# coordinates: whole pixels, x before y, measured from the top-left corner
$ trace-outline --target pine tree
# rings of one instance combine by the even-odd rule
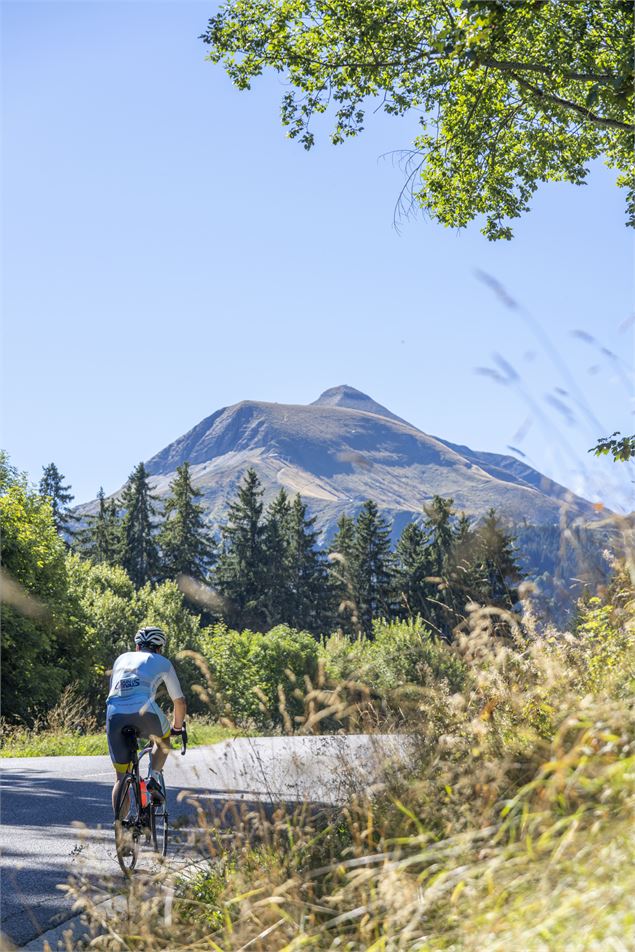
[[[457,598],[456,592],[452,588],[453,565],[456,538],[453,522],[453,499],[434,496],[430,504],[424,506],[424,519],[423,528],[426,535],[426,554],[428,565],[428,574],[426,583],[424,616],[433,631],[445,637],[450,637],[453,628],[461,621],[463,614],[456,606]]]
[[[149,475],[142,461],[134,469],[122,494],[121,505],[125,512],[122,524],[120,561],[135,585],[141,587],[148,582],[156,579],[159,572],[159,556],[157,544],[154,535],[154,527],[153,518],[157,510],[153,504],[156,498],[151,494],[149,484]]]
[[[353,585],[360,629],[368,636],[372,635],[372,622],[375,617],[389,617],[392,611],[393,579],[393,562],[391,550],[390,527],[386,519],[380,515],[377,505],[371,500],[366,500],[356,520],[353,547]]]
[[[474,595],[483,603],[511,611],[518,602],[518,593],[517,584],[523,577],[519,567],[514,549],[514,538],[504,528],[494,509],[491,507],[476,533],[477,556],[481,579],[480,591]]]
[[[429,584],[425,579],[432,574],[426,545],[427,537],[421,526],[415,522],[409,522],[404,528],[396,546],[395,555],[395,584],[397,592],[402,603],[403,613],[408,617],[420,616],[425,617],[428,607],[426,596]]]
[[[428,537],[428,550],[433,574],[440,576],[444,574],[454,543],[454,534],[452,525],[453,509],[453,499],[435,496],[430,504],[424,506],[425,520],[425,527]]]
[[[332,603],[332,594],[324,555],[317,547],[318,534],[315,528],[316,516],[308,517],[306,506],[297,494],[292,504],[290,516],[289,569],[291,596],[290,610],[287,621],[294,627],[306,629],[317,636],[329,628],[333,618]]]
[[[278,494],[267,509],[265,521],[264,543],[267,567],[264,606],[268,624],[272,627],[282,623],[291,623],[292,604],[291,581],[291,505],[285,489],[281,488]]]
[[[468,603],[476,600],[482,574],[478,563],[477,546],[477,537],[470,518],[463,512],[458,518],[453,528],[452,547],[446,558],[446,575],[448,586],[444,599],[451,612],[450,624],[454,627],[465,614]]]
[[[216,578],[219,590],[233,602],[238,615],[237,623],[241,623],[240,616],[251,625],[261,626],[265,620],[263,609],[266,596],[266,580],[267,572],[265,538],[265,525],[263,521],[263,491],[256,472],[249,468],[235,498],[229,507],[227,521],[221,530],[223,545],[216,571]]]
[[[330,585],[340,624],[344,631],[352,633],[359,629],[355,590],[354,545],[355,531],[355,521],[349,516],[343,513],[337,523],[337,530],[329,547],[329,561],[330,565],[329,574]]]
[[[166,578],[174,578],[179,575],[185,575],[204,582],[215,559],[215,543],[205,525],[203,517],[204,507],[195,501],[203,494],[192,485],[189,463],[185,462],[177,468],[176,476],[170,486],[171,494],[164,505],[164,521],[157,538],[161,553],[162,573]]]
[[[97,497],[100,506],[96,514],[88,517],[88,526],[78,534],[79,548],[84,555],[96,562],[101,563],[116,564],[121,553],[121,533],[122,525],[119,516],[115,499],[106,500],[103,487],[100,487]]]
[[[52,462],[43,468],[43,475],[40,481],[39,488],[40,495],[50,498],[54,524],[59,534],[70,533],[69,524],[76,519],[70,511],[70,504],[74,498],[70,490],[70,485],[64,485],[64,476],[59,471],[56,465]]]
[[[473,530],[472,519],[463,511],[457,519],[453,535],[454,535],[455,547],[461,550],[469,546],[473,537]]]

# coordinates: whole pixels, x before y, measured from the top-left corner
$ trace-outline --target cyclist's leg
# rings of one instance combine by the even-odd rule
[[[109,751],[115,772],[115,780],[112,792],[112,801],[113,811],[116,810],[117,798],[122,781],[128,769],[130,758],[130,752],[128,740],[122,733],[123,728],[129,720],[129,715],[113,713],[108,712],[107,717],[107,722],[106,726]],[[125,811],[129,810],[129,797],[126,796]]]
[[[170,729],[166,733],[160,736],[156,735],[152,736],[153,746],[151,754],[151,768],[159,773],[163,770],[169,751],[169,747]]]
[[[112,799],[113,813],[116,809],[117,799],[121,785],[125,777],[129,764],[123,765],[115,764],[115,779],[112,790]],[[126,814],[127,814],[130,808],[130,798],[127,793],[122,807]]]
[[[150,761],[151,770],[159,773],[163,770],[170,748],[169,740],[171,732],[170,725],[164,713],[155,702],[151,702],[143,716],[145,724],[144,735],[149,737],[153,743]]]

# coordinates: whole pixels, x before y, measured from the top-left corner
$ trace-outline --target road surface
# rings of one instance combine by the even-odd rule
[[[110,799],[113,771],[108,757],[7,758],[0,760],[2,829],[0,840],[3,855],[0,880],[1,931],[20,947],[55,925],[73,916],[72,899],[59,889],[74,873],[94,879],[120,875],[114,853]],[[380,774],[382,765],[388,759],[401,759],[402,741],[393,736],[334,735],[319,737],[242,738],[188,751],[185,758],[173,751],[165,768],[172,819],[185,812],[185,803],[194,799],[206,808],[217,810],[229,801],[262,804],[303,802],[333,804],[345,801],[353,789],[368,788]],[[173,843],[170,855],[179,859],[195,849],[184,836]],[[140,868],[151,868],[154,854],[144,849],[139,862]],[[177,799],[178,791],[190,791],[191,797]]]

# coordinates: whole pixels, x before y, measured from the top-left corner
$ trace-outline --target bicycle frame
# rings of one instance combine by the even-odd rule
[[[138,745],[139,734],[133,727],[123,729],[130,746],[130,759],[125,773],[121,779],[115,810],[115,835],[118,861],[124,873],[129,876],[136,865],[141,836],[144,832],[147,840],[152,839],[155,851],[160,852],[162,856],[166,856],[168,837],[168,823],[167,800],[163,800],[160,805],[151,800],[144,808],[142,804],[141,789],[140,763],[144,756],[148,755],[151,768],[152,764],[151,756],[154,744],[149,742],[140,752]],[[172,731],[173,735],[181,735],[181,755],[185,754],[187,746],[187,730],[184,724],[181,731]],[[133,795],[134,805],[128,800],[128,818],[121,817],[126,799]],[[124,844],[124,834],[127,830],[129,845]],[[133,816],[129,814],[133,807]]]

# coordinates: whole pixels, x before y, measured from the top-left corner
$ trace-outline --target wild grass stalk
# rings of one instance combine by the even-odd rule
[[[340,808],[317,814],[306,805],[293,812],[281,806],[269,813],[228,806],[223,816],[198,813],[199,866],[187,877],[166,866],[153,878],[130,881],[124,910],[101,923],[88,884],[74,885],[95,927],[90,948],[105,950],[251,950],[265,952],[305,950],[493,950],[629,950],[635,948],[635,922],[632,899],[635,889],[635,597],[628,571],[618,570],[610,591],[582,606],[574,632],[538,631],[529,611],[511,637],[500,638],[492,613],[474,608],[469,623],[446,650],[465,674],[459,689],[445,676],[408,683],[407,700],[350,682],[332,683],[322,667],[322,681],[305,692],[305,720],[293,730],[319,729],[321,709],[357,730],[392,727],[411,736],[407,769],[389,769],[371,796],[357,789]]]

